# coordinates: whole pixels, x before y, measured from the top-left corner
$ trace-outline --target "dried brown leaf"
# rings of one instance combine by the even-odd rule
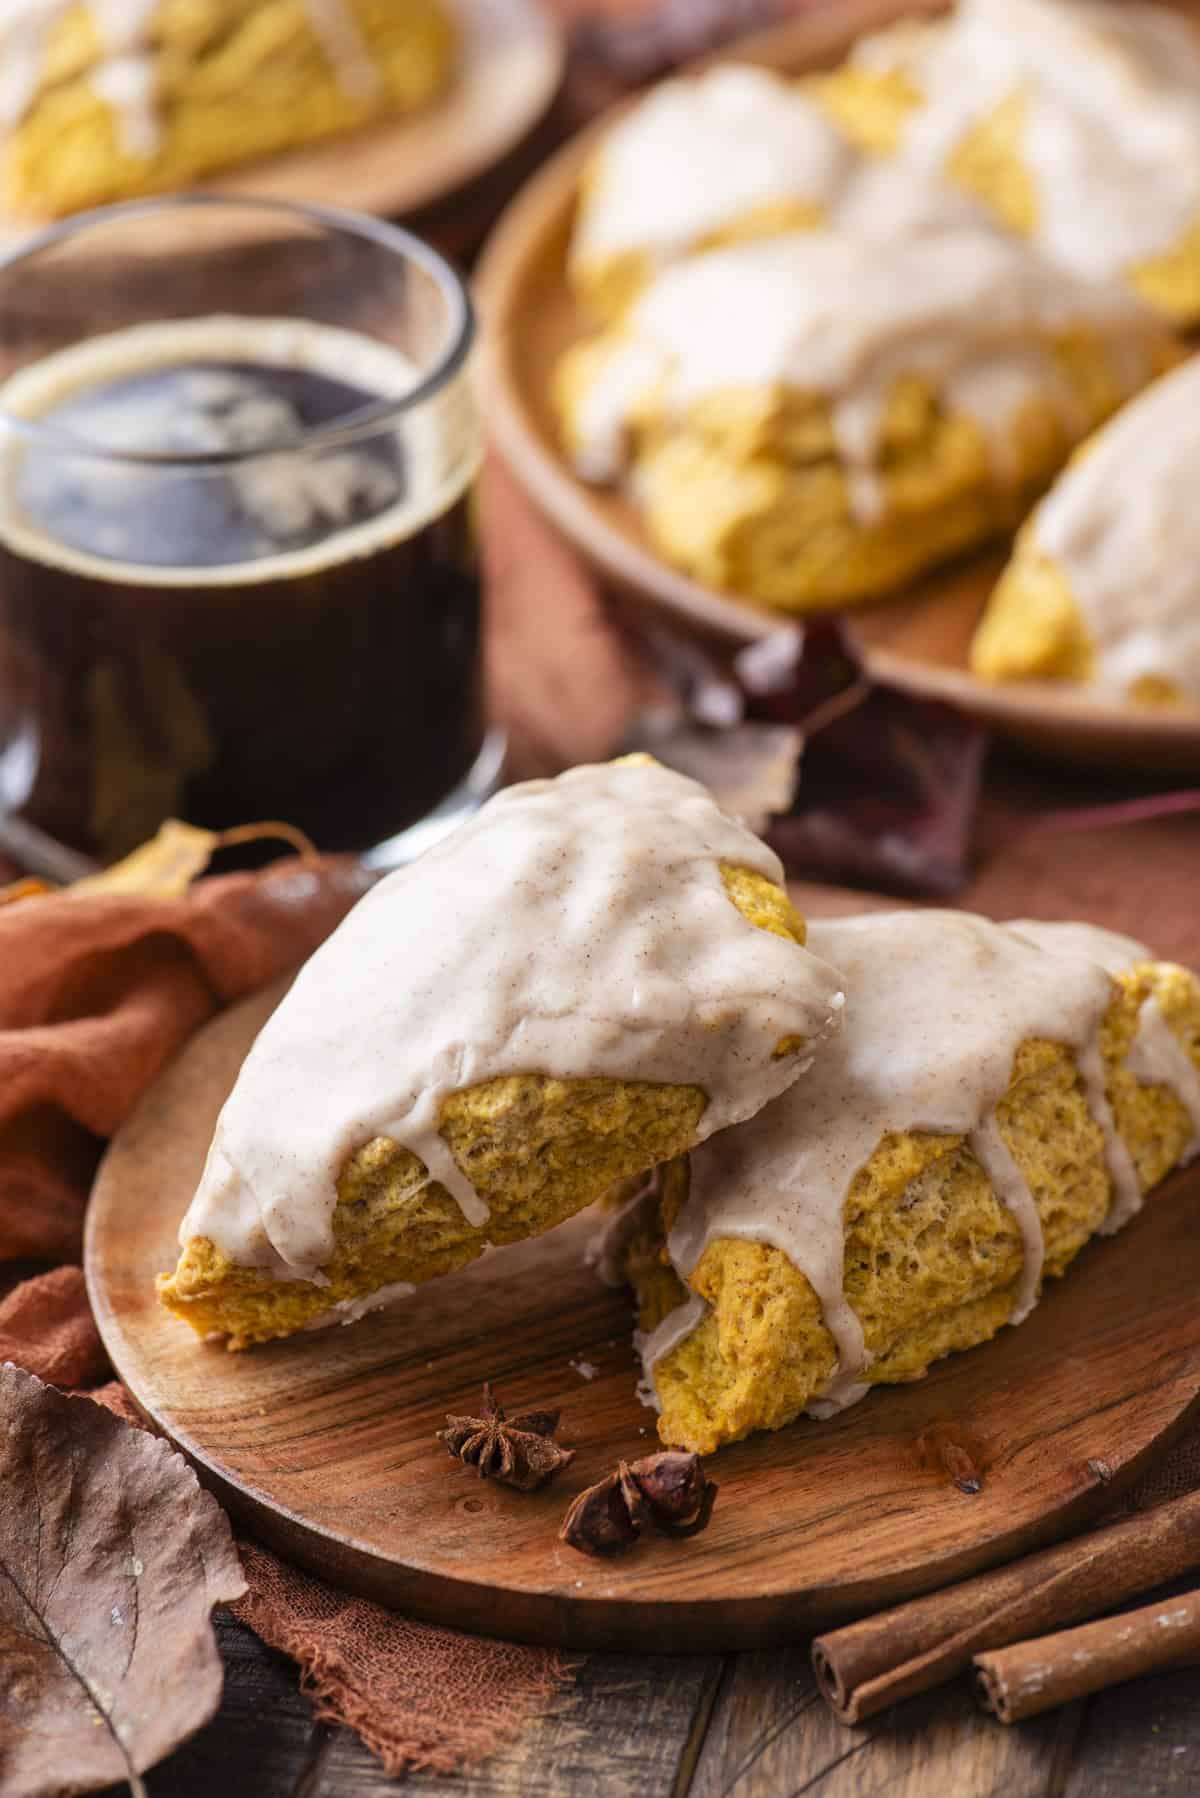
[[[0,1369],[0,1788],[7,1798],[35,1798],[89,1791],[121,1779],[133,1781],[211,1717],[219,1703],[223,1673],[209,1616],[214,1605],[236,1600],[246,1592],[227,1520],[182,1459],[160,1440],[129,1425],[86,1398],[70,1399],[8,1363]]]
[[[625,750],[645,747],[665,763],[699,779],[768,841],[792,875],[908,894],[946,897],[958,892],[967,880],[987,735],[975,721],[946,703],[918,697],[868,674],[852,631],[835,616],[781,629],[739,653],[729,667],[698,646],[657,635],[654,654],[677,703],[641,715],[623,741]]]
[[[168,818],[154,837],[120,861],[99,873],[72,884],[70,893],[80,895],[102,892],[122,895],[176,897],[185,893],[192,881],[205,871],[218,845],[217,833]]]
[[[74,882],[69,889],[72,895],[103,893],[150,897],[179,897],[186,893],[192,882],[204,873],[218,849],[264,840],[281,839],[302,855],[312,857],[317,853],[307,837],[289,825],[277,822],[245,825],[218,833],[169,818],[152,838],[121,861],[95,875]]]
[[[31,877],[25,877],[0,888],[0,907],[36,897],[48,896],[56,890],[43,880]]]

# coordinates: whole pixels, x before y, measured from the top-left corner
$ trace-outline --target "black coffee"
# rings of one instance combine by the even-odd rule
[[[462,779],[480,749],[479,590],[467,481],[473,452],[462,427],[430,414],[397,426],[395,419],[315,454],[304,442],[314,427],[351,422],[371,403],[412,383],[412,370],[394,353],[342,332],[292,327],[286,360],[255,359],[274,326],[218,319],[135,331],[46,362],[9,385],[0,402],[42,400],[28,411],[70,439],[16,443],[6,459],[0,533],[0,804],[105,860],[127,851],[171,814],[214,827],[268,817],[299,824],[324,848],[365,849],[422,816]],[[179,467],[121,462],[120,449],[193,459]],[[357,381],[356,344],[373,382]],[[237,355],[195,353],[233,341]]]

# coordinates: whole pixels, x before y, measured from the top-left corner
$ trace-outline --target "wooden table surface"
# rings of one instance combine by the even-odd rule
[[[979,1713],[964,1680],[896,1707],[858,1730],[840,1728],[816,1693],[805,1643],[774,1652],[682,1657],[592,1655],[551,1710],[476,1770],[393,1781],[350,1731],[315,1722],[293,1665],[224,1612],[215,1619],[226,1670],[223,1704],[213,1722],[144,1779],[150,1798],[364,1798],[397,1790],[446,1798],[795,1798],[993,1798],[1189,1798],[1200,1793],[1200,1670],[1149,1677],[1007,1730]],[[572,560],[515,510],[492,553],[491,680],[498,708],[521,742],[523,768],[603,755],[648,682],[596,595],[580,584]],[[564,130],[563,108],[493,182],[480,184],[478,213],[460,214],[455,238],[443,218],[417,221],[427,233],[468,254],[501,198]],[[1060,780],[1037,771],[1017,771],[1018,811],[1031,787],[1053,791],[1059,803],[1081,804],[1109,797],[1102,778]],[[1190,845],[1169,857],[1172,876],[1194,862]],[[1004,801],[990,829],[1006,828],[1007,789]],[[507,512],[510,496],[502,491],[492,504]],[[530,579],[544,603],[530,604]]]
[[[978,1713],[964,1682],[896,1707],[862,1728],[847,1731],[833,1721],[813,1685],[805,1645],[772,1653],[678,1658],[595,1656],[552,1711],[473,1773],[410,1776],[399,1789],[351,1733],[314,1723],[291,1663],[264,1647],[249,1630],[224,1617],[218,1626],[228,1674],[222,1711],[206,1729],[146,1778],[151,1798],[361,1798],[396,1790],[448,1798],[782,1798],[875,1798],[1152,1798],[1187,1798],[1200,1791],[1200,1672],[1188,1670],[1147,1678],[1025,1724],[1005,1729]]]

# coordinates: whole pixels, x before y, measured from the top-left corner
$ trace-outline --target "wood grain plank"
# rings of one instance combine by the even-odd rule
[[[1200,1669],[1188,1668],[1122,1685],[1092,1699],[1063,1791],[1063,1798],[1188,1798],[1200,1791]]]
[[[150,1798],[273,1798],[292,1798],[317,1747],[318,1731],[307,1702],[299,1693],[297,1671],[291,1662],[264,1646],[254,1633],[223,1612],[216,1619],[226,1676],[221,1709],[207,1726],[145,1778]],[[111,1788],[113,1798],[126,1792],[124,1785]]]
[[[1063,1790],[1063,1798],[1187,1798],[1200,1791],[1200,1668],[1185,1668],[1117,1686],[1091,1698]],[[1195,1587],[1195,1575],[1187,1575],[1119,1608],[1123,1611],[1133,1609],[1137,1603],[1164,1600]]]
[[[863,1729],[847,1730],[836,1722],[821,1700],[811,1676],[806,1648],[741,1655],[717,1703],[688,1798],[778,1798],[778,1794],[819,1794],[819,1798],[867,1798],[867,1794],[886,1793],[888,1798],[984,1798],[998,1792],[1017,1798],[1056,1798],[1062,1782],[1057,1770],[1070,1752],[1082,1707],[1076,1706],[1018,1729],[1003,1729],[979,1713],[964,1682],[886,1713]],[[1077,1798],[1093,1798],[1092,1788],[1081,1788]],[[1140,1787],[1126,1786],[1125,1797]]]
[[[437,1798],[562,1798],[665,1798],[674,1788],[697,1718],[704,1719],[724,1664],[719,1657],[625,1657],[602,1655],[589,1658],[576,1682],[549,1713],[531,1722],[519,1736],[476,1770],[447,1774],[411,1774],[403,1784],[406,1794],[437,1794]],[[383,1798],[397,1787],[352,1735],[339,1730],[321,1754],[318,1773],[306,1789],[304,1798]],[[264,1786],[260,1798],[275,1798]]]

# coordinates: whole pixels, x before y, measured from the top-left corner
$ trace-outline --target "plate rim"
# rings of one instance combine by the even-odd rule
[[[188,191],[249,200],[265,198],[311,200],[312,167],[335,174],[346,144],[375,149],[384,157],[393,149],[392,166],[407,176],[392,186],[382,180],[362,199],[352,190],[338,202],[371,215],[406,218],[444,203],[483,176],[519,147],[545,116],[561,88],[567,60],[566,30],[542,0],[443,0],[459,28],[460,42],[450,81],[422,105],[368,122],[353,130],[287,148],[269,156],[215,170],[188,183]],[[404,141],[414,133],[452,129],[457,116],[483,89],[492,92],[492,72],[498,58],[528,57],[532,46],[537,54],[536,78],[520,96],[521,104],[490,118],[469,150],[431,168],[404,166]],[[54,219],[0,214],[0,242],[7,247],[46,228]]]
[[[146,1308],[140,1297],[132,1315],[115,1301],[130,1262],[106,1271],[103,1241],[120,1224],[122,1243],[140,1239],[139,1216],[153,1233],[162,1227],[147,1209],[144,1174],[132,1217],[121,1215],[123,1159],[134,1144],[134,1175],[146,1128],[161,1146],[165,1127],[155,1099],[167,1082],[166,1123],[174,1133],[185,1060],[187,1093],[201,1086],[206,1116],[211,1095],[202,1048],[188,1059],[194,1045],[221,1035],[220,1064],[227,1073],[229,1039],[237,1045],[252,1020],[257,1031],[264,988],[202,1025],[148,1090],[104,1156],[85,1217],[83,1271],[102,1342],[141,1414],[180,1451],[235,1517],[248,1523],[253,1534],[313,1573],[427,1620],[488,1634],[488,1618],[497,1606],[496,1632],[507,1638],[583,1648],[632,1650],[643,1630],[651,1630],[655,1650],[687,1652],[702,1646],[718,1651],[758,1647],[932,1590],[1059,1538],[1102,1509],[1200,1412],[1200,1346],[1169,1356],[1153,1386],[1164,1395],[1157,1429],[1113,1469],[1113,1482],[1061,1480],[1055,1502],[1004,1524],[931,1545],[915,1530],[903,1551],[860,1577],[812,1578],[798,1585],[785,1571],[764,1590],[743,1567],[741,1590],[727,1578],[716,1590],[656,1592],[652,1577],[642,1598],[625,1588],[612,1589],[604,1562],[582,1564],[587,1582],[549,1571],[542,1581],[473,1574],[468,1563],[459,1567],[444,1550],[403,1560],[347,1525],[305,1515],[293,1501],[262,1484],[261,1473],[232,1464],[176,1417],[145,1369],[161,1367],[148,1340],[137,1346]],[[943,1385],[998,1345],[992,1343],[940,1362],[941,1377],[927,1389],[940,1405]],[[392,1342],[383,1360],[342,1370],[339,1391],[351,1380],[384,1378],[397,1345]],[[873,1399],[892,1413],[893,1425],[882,1433],[889,1444],[906,1437],[911,1421],[896,1428],[898,1395],[884,1388]],[[185,1353],[205,1353],[181,1324],[154,1309],[155,1322],[185,1333]],[[762,1432],[747,1447],[767,1455],[776,1438]],[[997,1373],[995,1396],[1003,1396],[1014,1378],[1012,1369]],[[726,1478],[755,1479],[754,1466],[726,1469]],[[242,1393],[247,1418],[267,1394]],[[1054,1437],[1074,1427],[1072,1418],[1059,1415]],[[1090,1271],[1087,1264],[1072,1273],[1075,1293]],[[819,1427],[836,1440],[846,1420]],[[250,1375],[254,1352],[234,1361]],[[851,1433],[868,1412],[847,1413]],[[149,1159],[154,1174],[161,1164],[161,1147]],[[1191,1205],[1191,1194],[1174,1193],[1174,1203]],[[137,1291],[149,1295],[138,1268]],[[187,1389],[177,1399],[187,1417]],[[280,1374],[273,1366],[267,1373],[268,1387]],[[578,1243],[572,1238],[571,1265],[575,1268]],[[1112,1254],[1112,1244],[1100,1242],[1097,1252]],[[236,1011],[243,1017],[237,1026],[227,1022]],[[606,1380],[633,1376],[609,1371]],[[1014,1468],[1025,1450],[1008,1457]],[[720,1457],[713,1469],[721,1482]]]

